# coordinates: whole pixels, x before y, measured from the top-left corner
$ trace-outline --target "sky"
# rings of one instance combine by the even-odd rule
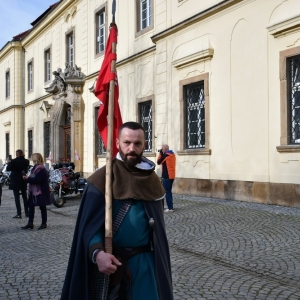
[[[57,0],[1,0],[0,3],[0,49],[9,41],[15,36],[27,30],[32,28],[31,23],[47,9],[49,8],[49,6],[59,1]]]

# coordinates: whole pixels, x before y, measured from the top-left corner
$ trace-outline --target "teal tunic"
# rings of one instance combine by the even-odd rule
[[[132,282],[132,300],[159,300],[159,298],[156,283],[154,265],[154,252],[147,252],[145,253],[138,254],[130,258],[127,262],[130,271]],[[149,220],[147,216],[142,201],[134,201],[129,211],[126,215],[122,223],[113,238],[113,244],[122,247],[137,247],[147,245],[149,241]],[[103,244],[103,230],[101,230],[93,237],[89,244],[91,246],[96,243],[100,243]],[[113,208],[113,220],[116,216],[124,201],[118,201],[116,205]]]

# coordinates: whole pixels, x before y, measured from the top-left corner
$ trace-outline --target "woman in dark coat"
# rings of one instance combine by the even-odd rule
[[[43,164],[44,162],[42,155],[39,153],[33,153],[30,159],[34,162],[34,166],[29,176],[23,176],[23,179],[29,183],[29,189],[28,187],[29,197],[28,203],[29,211],[29,217],[28,224],[20,228],[25,229],[33,229],[34,226],[33,223],[35,211],[35,206],[39,206],[41,211],[42,223],[38,229],[45,229],[47,226],[47,211],[46,206],[52,204],[50,197],[49,183],[48,179],[49,179],[48,173]]]

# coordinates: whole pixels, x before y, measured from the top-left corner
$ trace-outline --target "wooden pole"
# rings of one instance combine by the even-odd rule
[[[105,196],[105,252],[112,254],[112,237],[113,239],[112,232],[112,165],[113,143],[116,143],[113,141],[114,105],[114,96],[115,80],[111,80],[109,87],[109,103],[107,120],[108,126],[107,148],[106,159],[106,173]],[[116,71],[116,60],[112,60],[111,65],[111,71],[115,73]],[[112,45],[112,53],[116,53],[116,41]]]

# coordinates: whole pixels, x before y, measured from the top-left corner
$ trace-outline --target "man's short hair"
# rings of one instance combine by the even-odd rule
[[[120,136],[121,132],[124,129],[122,128],[127,128],[133,130],[142,130],[144,133],[144,138],[145,136],[145,130],[142,125],[136,122],[130,121],[128,122],[123,123],[123,125],[121,125],[119,129],[118,136]]]
[[[15,151],[17,152],[16,153],[20,156],[24,156],[23,150],[19,149]]]

